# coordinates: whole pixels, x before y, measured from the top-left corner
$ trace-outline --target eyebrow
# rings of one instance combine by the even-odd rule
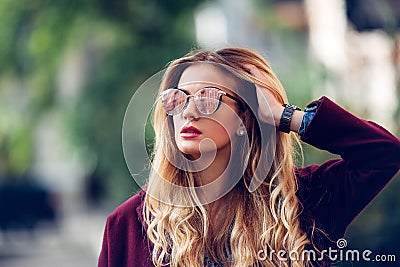
[[[208,84],[212,86],[221,87],[225,89],[231,90],[229,88],[221,84],[213,82],[208,81],[204,81],[204,80],[202,81],[193,81],[187,82],[180,84],[177,85],[180,86],[184,86],[194,84]]]
[[[182,91],[188,95],[191,95],[190,92],[184,89],[177,87],[173,87],[173,89],[176,89]]]
[[[195,94],[201,90],[207,88],[212,88],[217,89],[227,94],[230,94],[226,92],[225,91],[225,90],[216,86],[210,85],[206,86],[200,88],[193,93],[194,94]],[[189,91],[179,87],[174,87],[174,89],[177,89],[184,92],[189,95],[191,95]]]

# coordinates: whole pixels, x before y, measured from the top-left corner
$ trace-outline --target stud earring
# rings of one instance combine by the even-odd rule
[[[238,134],[240,135],[238,136],[243,136],[245,134],[245,130],[244,129],[240,129]]]

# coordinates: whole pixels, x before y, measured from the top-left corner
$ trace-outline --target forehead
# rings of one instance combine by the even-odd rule
[[[178,87],[192,87],[212,85],[220,85],[223,87],[228,88],[233,91],[235,91],[236,85],[234,78],[226,72],[217,67],[212,64],[206,63],[197,63],[191,65],[185,69],[180,78],[179,82]]]

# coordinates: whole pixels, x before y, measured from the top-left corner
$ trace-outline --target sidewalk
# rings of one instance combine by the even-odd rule
[[[0,266],[3,267],[65,267],[69,266],[82,267],[97,266],[97,259],[101,244],[105,219],[105,215],[101,214],[81,214],[64,218],[60,226],[56,227],[47,225],[34,230],[33,232],[23,231],[0,232]]]

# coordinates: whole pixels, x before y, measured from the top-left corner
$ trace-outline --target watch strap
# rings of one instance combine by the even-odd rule
[[[294,111],[297,110],[301,110],[300,108],[294,105],[290,104],[285,104],[283,105],[284,109],[282,113],[279,125],[279,131],[287,133],[291,132],[290,131],[290,126]]]

